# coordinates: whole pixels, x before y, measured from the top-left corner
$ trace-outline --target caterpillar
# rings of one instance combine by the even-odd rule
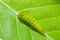
[[[19,20],[23,23],[27,25],[28,27],[42,35],[45,36],[45,32],[42,27],[40,23],[31,15],[30,16],[29,11],[22,11],[18,16]]]

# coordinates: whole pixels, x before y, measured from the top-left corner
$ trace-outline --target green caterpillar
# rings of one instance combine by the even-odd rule
[[[32,29],[41,34],[45,36],[45,33],[43,29],[42,28],[42,27],[38,21],[33,17],[32,18],[32,14],[31,16],[28,11],[23,11],[25,12],[21,12],[18,16],[18,17],[20,20],[22,22],[28,26]]]

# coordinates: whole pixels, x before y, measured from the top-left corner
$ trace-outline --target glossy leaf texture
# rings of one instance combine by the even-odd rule
[[[24,9],[28,10],[31,14],[33,16],[37,19],[37,22],[38,20],[41,24],[43,28],[44,28],[48,35],[49,35],[53,38],[55,39],[53,40],[60,40],[60,0],[1,0],[3,1],[10,7],[13,9],[12,11],[11,9],[10,9],[0,2],[0,39],[5,40],[46,40],[46,37],[44,37],[41,35],[32,30],[20,21],[17,16],[15,12],[13,10],[15,10],[16,12],[20,13],[21,10],[25,11],[22,9]]]

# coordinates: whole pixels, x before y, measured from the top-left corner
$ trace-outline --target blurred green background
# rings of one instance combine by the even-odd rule
[[[47,33],[49,35],[56,40],[60,40],[60,0],[1,0],[3,1],[9,6],[16,11],[19,12],[22,10],[25,11],[22,9],[27,9],[31,14],[32,15],[38,20],[36,21],[39,21]],[[0,2],[0,39],[5,40],[46,40],[46,37],[44,37],[41,35],[32,30],[25,25],[26,24],[21,23],[21,20],[20,22],[15,13],[15,12],[8,8],[3,4]]]

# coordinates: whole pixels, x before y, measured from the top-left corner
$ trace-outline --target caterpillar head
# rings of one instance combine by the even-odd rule
[[[27,11],[23,11],[18,15],[19,19],[23,20],[27,20],[27,17],[28,19],[31,15],[30,16],[29,11],[25,10]]]
[[[26,14],[27,16],[27,11],[22,11],[18,16],[21,18],[25,18]]]

